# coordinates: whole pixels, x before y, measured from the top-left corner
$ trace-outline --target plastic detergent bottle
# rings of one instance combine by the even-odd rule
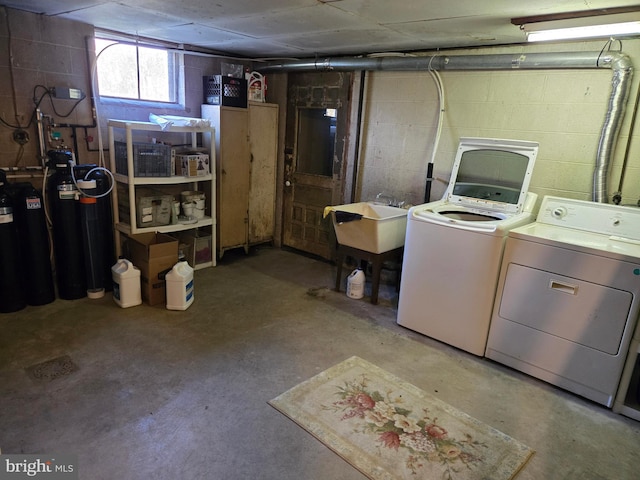
[[[194,302],[194,269],[190,266],[186,260],[180,260],[174,266],[165,276],[166,286],[166,308],[170,310],[185,310]]]
[[[136,267],[127,259],[119,259],[116,264],[112,266],[113,294],[113,298],[116,304],[123,308],[126,308],[142,304],[141,293],[141,271]]]
[[[355,299],[359,299],[363,298],[364,294],[365,276],[364,272],[360,268],[353,270],[351,274],[347,278],[347,286],[346,293],[348,297]]]
[[[265,102],[265,81],[264,76],[257,72],[252,72],[247,75],[248,85],[248,95],[250,100],[261,102]]]

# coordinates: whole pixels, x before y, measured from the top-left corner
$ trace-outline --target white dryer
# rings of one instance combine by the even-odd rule
[[[538,142],[480,138],[461,138],[448,187],[442,200],[412,207],[408,213],[404,255],[397,319],[398,324],[479,356],[484,354],[503,250],[505,237],[510,229],[532,222],[535,218],[536,195],[527,192],[538,149]]]
[[[487,357],[594,401],[610,407],[613,402],[640,310],[640,209],[550,196],[544,196],[536,222],[510,231],[506,244],[486,352]]]

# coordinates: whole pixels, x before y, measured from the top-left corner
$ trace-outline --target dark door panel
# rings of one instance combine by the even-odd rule
[[[329,259],[334,255],[334,236],[330,218],[322,218],[325,206],[340,204],[344,181],[343,174],[345,147],[348,135],[349,101],[351,86],[351,73],[317,73],[313,74],[290,74],[285,154],[283,243],[288,246]]]

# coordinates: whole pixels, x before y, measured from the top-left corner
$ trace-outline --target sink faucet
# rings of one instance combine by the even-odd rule
[[[387,195],[381,192],[376,195],[375,203],[376,202],[377,203],[386,205],[391,206],[396,206],[397,204],[397,200],[392,196]]]

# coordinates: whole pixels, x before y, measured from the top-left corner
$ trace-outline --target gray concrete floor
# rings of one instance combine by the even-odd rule
[[[353,480],[365,477],[298,426],[268,405],[267,401],[325,369],[355,354],[397,375],[472,416],[525,443],[537,452],[520,473],[517,480],[578,479],[637,479],[640,466],[640,423],[491,361],[473,356],[395,325],[397,298],[390,273],[377,306],[332,290],[336,266],[295,253],[261,246],[248,255],[228,251],[217,267],[195,272],[196,302],[185,312],[168,311],[161,306],[120,309],[108,294],[101,300],[60,301],[0,316],[0,448],[3,453],[69,453],[78,455],[81,480],[120,479],[238,479]],[[80,369],[68,375],[44,383],[31,379],[24,369],[61,355],[68,355]]]

